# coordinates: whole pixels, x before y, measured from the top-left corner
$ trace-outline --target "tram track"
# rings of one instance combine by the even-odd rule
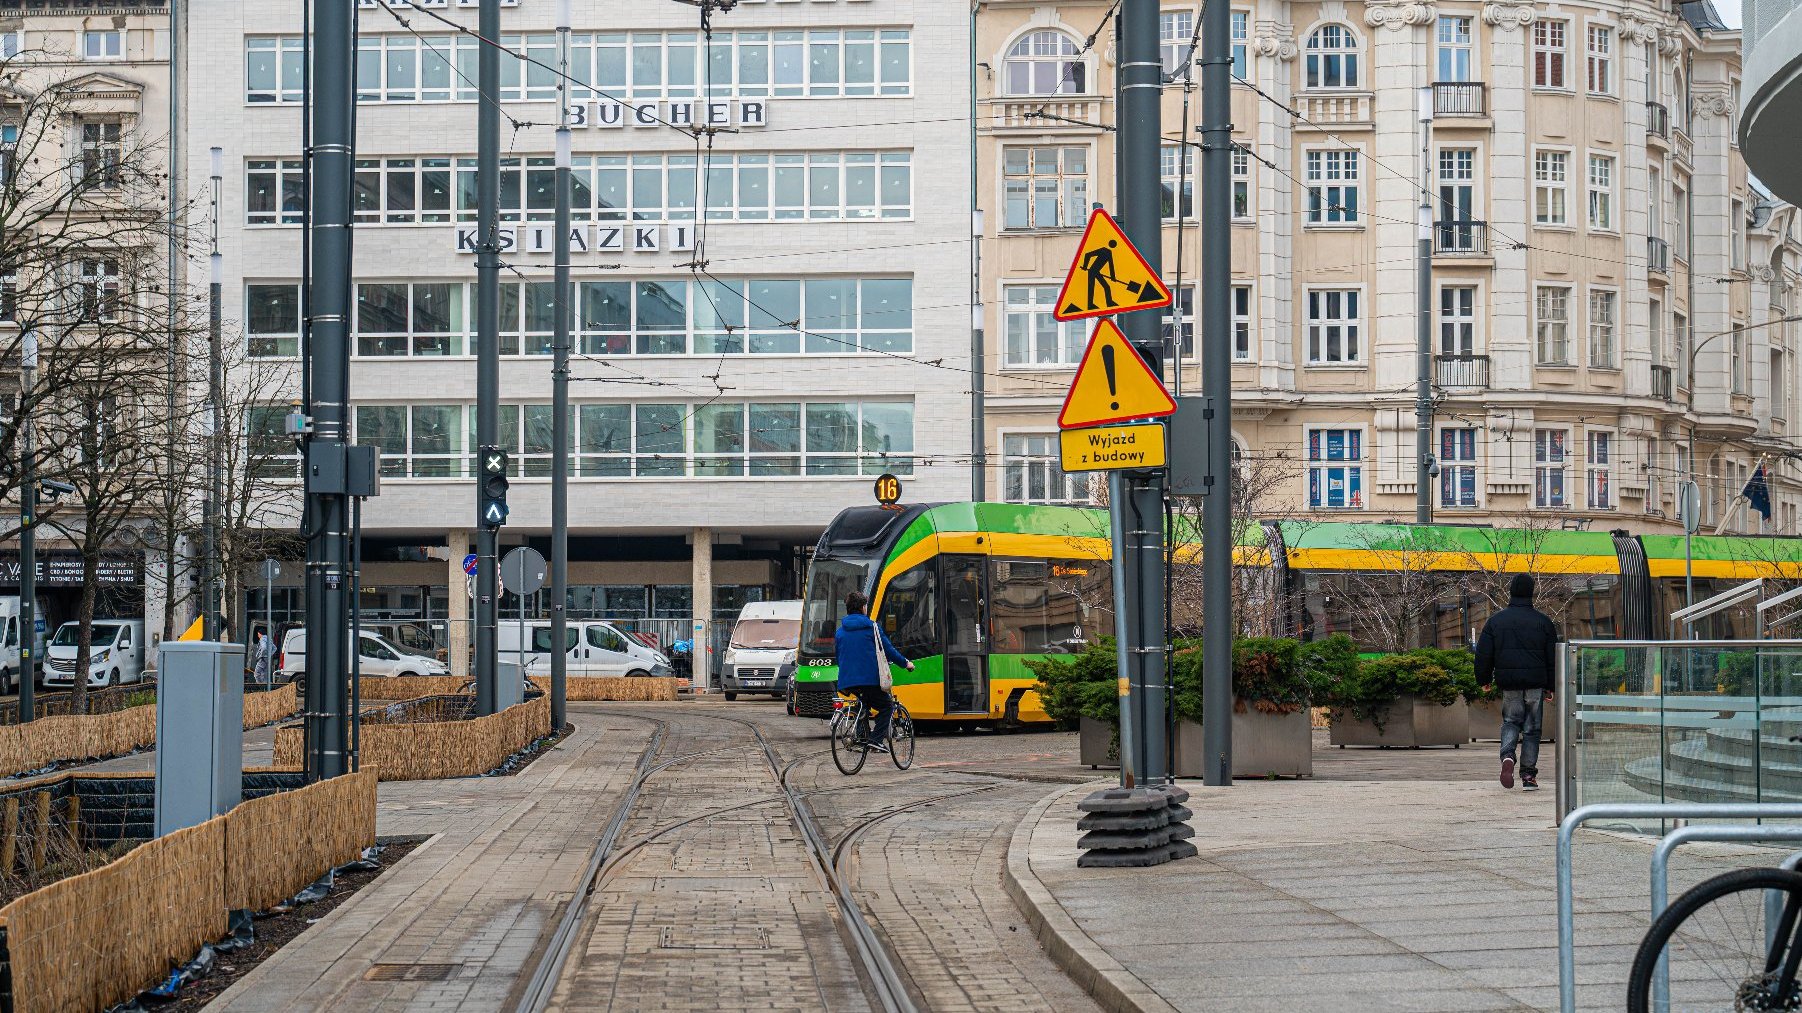
[[[700,812],[653,829],[622,846],[622,836],[650,778],[679,764],[743,748],[742,743],[688,752],[659,761],[655,758],[671,734],[669,720],[608,710],[608,716],[641,720],[653,724],[652,738],[638,760],[632,780],[601,833],[572,896],[514,1007],[518,1013],[541,1013],[549,1007],[568,966],[570,954],[589,917],[593,897],[631,857],[678,830],[744,810],[780,803],[787,810],[817,877],[832,894],[835,917],[845,948],[863,970],[862,982],[870,1002],[887,1013],[914,1013],[918,1007],[891,953],[857,901],[843,858],[856,838],[869,827],[907,811],[944,800],[994,789],[990,786],[940,794],[888,807],[854,821],[836,840],[823,828],[807,800],[809,792],[796,785],[791,776],[799,765],[829,753],[821,749],[784,761],[759,727],[746,720],[720,715],[693,715],[686,718],[738,724],[752,735],[781,791]],[[859,787],[849,785],[831,789],[815,789],[814,793],[834,792]]]

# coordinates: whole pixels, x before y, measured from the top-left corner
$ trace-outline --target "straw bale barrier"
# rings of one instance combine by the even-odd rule
[[[495,769],[507,758],[549,731],[549,698],[540,697],[492,715],[466,720],[364,725],[361,731],[361,764],[377,769],[381,781],[425,780],[473,776]],[[277,767],[299,768],[303,760],[304,728],[290,727],[278,730],[273,760]]]
[[[265,910],[294,895],[328,869],[356,860],[363,849],[375,843],[376,809],[376,776],[372,767],[357,772],[241,803],[226,815],[224,903],[227,909]]]
[[[566,699],[570,701],[677,701],[679,687],[686,681],[672,677],[605,677],[571,676],[566,679]],[[531,676],[531,682],[548,695],[551,680],[545,676]]]
[[[423,697],[461,693],[469,682],[467,678],[451,676],[402,676],[398,677],[361,677],[360,682],[360,696],[363,701],[394,701],[415,699]]]
[[[191,958],[204,943],[223,937],[228,923],[224,903],[226,821],[220,817],[144,844],[102,868],[51,884],[0,908],[11,970],[13,1006],[16,1013],[57,1013],[69,1010],[101,1010],[123,1001],[167,974],[172,966]]]
[[[68,760],[119,756],[155,742],[156,706],[141,706],[103,715],[72,715],[40,718],[28,724],[0,727],[0,773],[11,775]]]
[[[245,693],[243,726],[247,729],[255,728],[294,715],[298,710],[298,686],[292,682],[275,690]]]

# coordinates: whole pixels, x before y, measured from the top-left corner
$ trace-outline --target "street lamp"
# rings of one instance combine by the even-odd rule
[[[1802,321],[1802,315],[1787,315],[1782,317],[1711,334],[1691,344],[1687,356],[1683,378],[1687,389],[1686,412],[1691,416],[1687,433],[1687,472],[1685,489],[1679,493],[1680,506],[1690,494],[1688,490],[1695,486],[1695,385],[1694,376],[1696,359],[1702,348],[1719,338],[1773,325]],[[1685,606],[1693,604],[1693,560],[1691,548],[1693,523],[1685,522]]]

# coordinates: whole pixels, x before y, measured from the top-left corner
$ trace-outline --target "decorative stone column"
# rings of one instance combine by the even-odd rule
[[[468,591],[468,579],[463,570],[463,559],[470,552],[471,532],[467,530],[452,530],[447,533],[448,556],[447,567],[447,596],[448,612],[447,635],[447,661],[451,675],[462,679],[469,676],[471,629],[471,603]]]
[[[708,692],[714,663],[710,637],[714,607],[713,566],[713,532],[707,528],[695,528],[692,533],[691,652],[693,671],[693,685],[696,692]]]
[[[1490,391],[1526,392],[1533,388],[1533,288],[1526,250],[1516,249],[1503,237],[1529,242],[1531,229],[1529,126],[1527,120],[1529,27],[1537,17],[1532,3],[1497,2],[1484,5],[1482,19],[1488,43],[1479,47],[1489,55],[1488,101],[1492,127],[1489,139],[1488,220],[1496,226],[1490,230],[1489,247],[1495,266],[1490,274],[1484,340],[1491,367]],[[1493,496],[1532,493],[1532,409],[1509,413],[1507,425],[1496,425],[1492,392],[1492,411],[1483,458],[1486,502]]]
[[[1289,180],[1253,160],[1252,170],[1257,183],[1258,276],[1253,353],[1259,365],[1260,383],[1269,389],[1294,390],[1296,382],[1294,350],[1296,296],[1292,284],[1277,282],[1293,278],[1293,246],[1296,236],[1296,191]],[[1247,68],[1253,83],[1284,105],[1292,103],[1294,62],[1298,52],[1293,27],[1285,23],[1259,20],[1250,43],[1251,65]],[[1294,173],[1292,118],[1274,103],[1260,100],[1252,129],[1253,149],[1257,155]]]

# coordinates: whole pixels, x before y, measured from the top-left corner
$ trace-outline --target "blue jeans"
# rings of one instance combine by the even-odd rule
[[[847,690],[863,702],[875,718],[875,727],[870,741],[885,744],[888,738],[893,707],[892,696],[879,686],[858,686]]]
[[[1545,690],[1541,689],[1527,690],[1504,690],[1502,697],[1502,716],[1500,756],[1504,759],[1514,758],[1518,745],[1520,770],[1524,776],[1532,777],[1537,775],[1537,760],[1540,743]]]

